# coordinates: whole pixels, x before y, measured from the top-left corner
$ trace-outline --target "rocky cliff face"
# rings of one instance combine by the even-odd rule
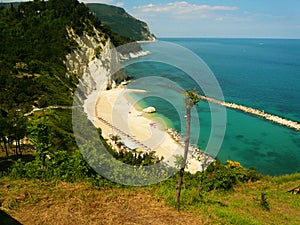
[[[79,81],[76,94],[80,96],[78,96],[82,101],[88,97],[93,91],[107,88],[107,86],[113,84],[116,77],[112,76],[120,69],[119,59],[118,59],[116,51],[109,38],[100,31],[94,28],[93,35],[84,32],[82,36],[77,36],[72,28],[67,28],[68,32],[69,38],[73,39],[77,44],[78,46],[71,54],[67,54],[65,64],[67,68],[67,76],[72,77]],[[117,79],[124,79],[126,75],[123,74],[124,77]]]
[[[142,41],[143,40],[148,41],[155,41],[157,40],[154,34],[152,33],[151,32],[147,24],[145,23],[143,24],[144,30],[145,31],[141,31],[141,33],[143,37]]]

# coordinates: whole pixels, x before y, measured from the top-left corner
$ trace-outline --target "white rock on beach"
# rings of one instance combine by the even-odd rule
[[[152,107],[145,108],[143,111],[143,112],[148,113],[152,113],[156,112],[156,109],[155,108],[151,106]]]

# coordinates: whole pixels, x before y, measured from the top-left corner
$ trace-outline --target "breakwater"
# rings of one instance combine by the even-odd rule
[[[217,99],[207,97],[202,95],[198,95],[199,98],[203,100],[211,102],[225,107],[230,108],[237,110],[263,118],[272,122],[285,126],[289,128],[296,129],[294,130],[300,131],[300,123],[290,120],[274,115],[270,114],[260,110],[245,106],[233,103],[216,100]]]

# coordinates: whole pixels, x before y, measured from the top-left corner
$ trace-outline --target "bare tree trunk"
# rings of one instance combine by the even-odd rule
[[[18,149],[17,140],[15,140],[15,155],[18,156]]]
[[[8,159],[9,155],[7,144],[6,137],[4,137],[4,144],[5,152]]]
[[[3,146],[1,141],[0,143],[1,148],[5,153],[5,148]]]
[[[187,162],[188,151],[189,145],[190,135],[190,131],[191,113],[191,107],[192,105],[189,99],[187,99],[188,104],[187,102],[186,113],[187,111],[186,132],[185,145],[183,161],[182,167],[181,167],[179,175],[178,182],[176,189],[176,196],[175,203],[179,206],[181,190],[183,181],[184,170]]]
[[[198,190],[200,194],[203,189],[203,170],[200,175],[199,184]]]
[[[8,150],[6,137],[3,137],[3,140],[6,154],[7,158],[9,157],[9,151]]]
[[[21,157],[22,157],[22,153],[21,149],[20,138],[18,138],[17,141],[18,149]]]

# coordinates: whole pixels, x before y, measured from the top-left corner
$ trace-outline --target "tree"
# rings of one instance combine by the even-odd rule
[[[46,117],[43,117],[36,121],[35,122],[32,127],[29,135],[29,139],[33,142],[35,147],[37,151],[37,161],[38,159],[41,163],[41,167],[43,168],[45,164],[45,160],[48,153],[49,155],[49,150],[51,146],[49,138],[50,132],[50,127],[49,127],[45,118]]]
[[[204,173],[205,167],[206,169],[208,165],[209,167],[210,162],[209,161],[209,157],[205,154],[203,154],[203,157],[197,159],[201,162],[201,166],[202,170],[200,173],[199,185],[198,189],[200,193],[203,189],[203,185]]]
[[[0,143],[1,147],[5,150],[6,156],[7,157],[9,157],[9,153],[7,144],[8,144],[7,136],[8,136],[9,129],[9,125],[10,125],[7,120],[7,113],[4,111],[0,109]],[[3,141],[3,147],[1,143],[2,143]]]
[[[196,88],[192,90],[190,90],[185,93],[186,97],[185,99],[186,115],[186,134],[184,150],[183,162],[180,169],[177,187],[176,188],[176,197],[175,202],[179,207],[181,189],[183,181],[184,170],[187,162],[188,151],[190,138],[190,131],[191,115],[191,111],[192,107],[198,104],[199,100],[199,99]]]
[[[12,124],[11,135],[12,138],[15,142],[15,154],[17,157],[20,153],[20,156],[22,156],[21,145],[21,141],[26,135],[27,118],[19,115],[17,116],[15,115],[11,120]]]

